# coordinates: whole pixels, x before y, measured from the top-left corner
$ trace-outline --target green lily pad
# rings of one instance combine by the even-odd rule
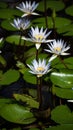
[[[54,86],[53,89],[56,95],[61,98],[68,99],[73,99],[73,89],[66,89],[65,87],[65,89],[57,87]]]
[[[56,123],[65,124],[73,124],[73,112],[71,112],[69,108],[65,105],[61,105],[56,107],[54,107],[56,108],[52,110],[51,115],[51,119],[55,121]]]
[[[66,69],[62,69],[60,70],[58,71],[60,72],[53,72],[51,73],[51,77],[50,77],[52,82],[54,82],[52,83],[62,88],[72,88],[73,86],[73,70]]]
[[[7,8],[7,4],[4,2],[0,2],[0,8]]]
[[[7,99],[4,98],[0,99],[0,108],[3,107],[4,104],[8,104],[12,102],[12,100],[11,99]]]
[[[56,69],[65,69],[66,67],[67,66],[68,69],[73,69],[73,57],[69,57],[69,58],[64,59],[64,63],[65,63],[65,65],[63,63],[61,63],[60,59],[58,57],[56,59],[53,60],[51,64],[52,67],[56,68]],[[65,65],[67,65],[65,66]]]
[[[65,10],[67,14],[73,16],[73,5],[72,5],[67,8],[65,9],[67,10]]]
[[[27,69],[23,76],[24,80],[29,83],[34,84],[36,84],[36,76],[33,75],[29,73],[29,69]]]
[[[73,124],[63,124],[61,125],[54,126],[47,128],[44,129],[46,130],[73,130]]]
[[[65,27],[64,28],[69,25],[70,25],[71,21],[72,20],[66,19],[68,18],[56,17],[55,20],[55,28],[58,28],[56,29],[63,27],[61,28]],[[43,24],[45,23],[45,18],[41,17],[43,18],[37,18],[37,19],[32,21],[32,25],[35,26],[37,26],[38,23],[38,27],[42,27],[42,25],[45,29],[46,25],[47,24]],[[53,28],[53,22],[51,17],[47,17],[48,24],[48,28]]]
[[[5,104],[3,108],[0,109],[0,116],[6,120],[14,123],[23,124],[29,124],[35,121],[35,119],[33,115],[30,111],[31,110],[29,110],[26,108],[17,104]]]
[[[0,9],[0,18],[5,19],[15,18],[14,17],[14,15],[19,16],[23,15],[22,14],[21,11],[20,11],[16,9],[6,8],[8,9]]]
[[[62,33],[62,35],[67,36],[73,36],[73,24],[69,24],[69,25],[59,28],[57,30],[58,33]]]
[[[14,21],[10,20],[4,20],[3,22],[2,20],[1,27],[7,30],[13,31],[18,30],[11,25],[11,23]]]
[[[55,8],[55,11],[59,11],[63,9],[64,9],[65,6],[63,2],[61,1],[54,1],[56,0],[50,1],[52,0],[49,1],[47,0],[48,3],[46,4],[48,4],[47,7],[47,8],[51,8],[53,11]]]
[[[73,36],[73,30],[72,30],[68,32],[62,35],[66,36]]]
[[[6,41],[12,44],[19,45],[20,35],[10,35],[12,36],[8,36],[6,39]],[[25,40],[21,39],[21,45],[24,45],[24,41]]]
[[[53,10],[54,9],[56,10],[54,11],[59,11],[63,9],[65,6],[63,2],[61,1],[49,0],[51,1],[47,0],[46,1],[47,10],[49,8]],[[42,11],[44,11],[44,2],[42,0],[39,4],[39,7],[38,5],[37,10]]]
[[[30,96],[26,95],[14,94],[14,98],[18,101],[20,101],[24,102],[32,108],[38,108],[39,107],[39,103]]]
[[[17,70],[11,69],[7,71],[1,75],[0,80],[0,85],[8,85],[18,80],[20,76],[19,72]]]

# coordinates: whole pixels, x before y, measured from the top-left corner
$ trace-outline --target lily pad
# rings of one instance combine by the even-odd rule
[[[6,39],[6,41],[12,44],[19,45],[20,35],[10,35],[12,36],[8,36]],[[21,45],[24,45],[24,41],[25,40],[21,39]]]
[[[67,8],[65,9],[67,10],[65,10],[67,14],[73,16],[73,5],[72,5]]]
[[[69,25],[71,24],[71,20],[67,19],[68,18],[56,17],[55,20],[55,28],[58,28],[56,29],[63,27],[61,28],[65,27],[64,28]],[[37,18],[37,19],[32,21],[32,25],[35,26],[37,26],[38,23],[38,27],[42,27],[42,25],[45,29],[46,25],[47,24],[43,24],[45,23],[45,18],[41,17],[43,18]],[[53,22],[51,17],[47,17],[48,26],[49,30],[51,28],[53,28]]]
[[[20,76],[19,72],[17,70],[11,69],[7,71],[1,75],[0,80],[0,85],[8,85],[18,80]]]
[[[23,15],[22,14],[21,11],[20,11],[16,9],[6,8],[8,9],[0,9],[0,18],[5,19],[15,18],[14,17],[14,15],[19,16]]]
[[[62,69],[60,70],[58,71],[60,72],[53,72],[51,73],[51,77],[50,77],[52,82],[54,82],[52,83],[62,88],[72,88],[73,86],[73,70],[66,69]]]
[[[61,98],[68,99],[73,99],[73,89],[68,89],[64,88],[66,89],[57,87],[54,86],[53,89],[56,95]]]
[[[51,119],[55,121],[56,123],[65,124],[73,124],[73,112],[71,112],[69,108],[65,105],[61,105],[56,107],[54,107],[56,108],[52,110],[51,115]]]
[[[39,107],[39,103],[30,96],[26,95],[15,94],[13,95],[14,97],[17,101],[21,101],[24,102],[32,108],[38,108]]]
[[[59,28],[57,30],[58,33],[62,33],[62,35],[67,36],[73,36],[73,24],[69,24],[69,25]]]
[[[0,109],[0,116],[6,120],[14,123],[23,124],[29,124],[35,121],[35,119],[33,115],[30,111],[31,110],[29,110],[26,108],[17,104],[5,104],[3,108]]]
[[[10,20],[6,20],[2,21],[1,26],[3,28],[7,30],[13,31],[18,30],[11,25],[11,24],[13,21],[9,19]]]
[[[63,9],[65,6],[63,2],[61,1],[49,0],[51,1],[47,0],[46,1],[47,10],[49,8],[53,10],[54,9],[56,10],[54,11],[59,11]],[[41,1],[39,4],[39,7],[38,5],[37,10],[42,11],[44,11],[44,2]]]
[[[36,76],[33,75],[29,73],[29,69],[27,69],[23,76],[24,80],[29,83],[34,84],[36,84]]]

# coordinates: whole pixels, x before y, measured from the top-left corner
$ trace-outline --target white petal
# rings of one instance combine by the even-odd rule
[[[67,100],[68,102],[72,102],[73,104],[73,100]]]
[[[40,14],[33,12],[30,14],[36,15],[40,15]]]
[[[70,53],[61,53],[61,55],[70,55]]]
[[[24,14],[20,17],[24,17],[29,15],[28,14]]]
[[[40,44],[38,43],[36,44],[35,45],[37,50],[40,48],[41,44],[40,42]]]
[[[58,56],[54,54],[54,55],[51,56],[49,60],[49,62],[50,62],[56,58]]]

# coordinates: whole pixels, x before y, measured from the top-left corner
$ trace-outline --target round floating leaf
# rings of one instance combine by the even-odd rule
[[[63,124],[61,125],[53,126],[52,128],[52,126],[48,128],[45,128],[45,130],[73,130],[73,124]]]
[[[13,36],[8,36],[6,39],[7,42],[17,45],[19,45],[20,35],[11,35]],[[24,45],[24,41],[25,40],[21,39],[21,45]]]
[[[51,8],[53,11],[55,8],[55,11],[59,11],[63,9],[65,6],[63,2],[62,1],[58,1],[52,0],[54,1],[47,1],[48,3],[47,4],[47,8]]]
[[[72,5],[67,8],[65,9],[67,10],[65,10],[67,14],[73,16],[73,5]]]
[[[65,87],[65,89],[57,87],[52,88],[54,89],[56,95],[61,98],[68,99],[73,99],[73,89],[66,89]]]
[[[24,80],[29,83],[34,84],[36,84],[36,76],[33,75],[29,73],[29,69],[27,69],[23,76]]]
[[[1,117],[8,121],[15,123],[23,124],[27,124],[31,123],[35,121],[35,119],[32,113],[24,107],[22,106],[20,106],[16,104],[5,104],[3,108],[0,109],[0,113]]]
[[[26,95],[15,94],[13,95],[16,100],[19,101],[19,100],[26,103],[28,105],[32,108],[38,108],[39,107],[39,103],[30,96]]]
[[[68,25],[57,29],[58,34],[59,33],[63,33],[61,34],[67,36],[65,35],[69,36],[73,36],[73,24],[70,24]]]
[[[47,10],[49,8],[53,10],[54,9],[56,10],[54,11],[59,11],[63,9],[65,6],[63,2],[61,1],[49,0],[51,1],[47,0],[46,2]],[[44,11],[44,2],[41,1],[39,4],[39,7],[38,5],[37,10],[42,11]]]
[[[0,8],[7,8],[7,4],[4,2],[0,2]]]
[[[66,19],[68,18],[56,17],[55,20],[55,28],[58,28],[56,29],[63,27],[65,28],[66,26],[70,25],[71,21],[72,20]],[[38,23],[38,27],[42,27],[42,25],[45,29],[46,25],[47,24],[43,24],[45,23],[45,18],[37,18],[37,19],[32,21],[32,25],[35,26],[37,26]],[[48,24],[48,28],[53,28],[53,22],[51,17],[47,17]]]
[[[0,98],[0,108],[3,107],[4,104],[7,104],[12,102],[12,100],[10,99],[6,99],[2,98],[1,100]]]
[[[10,20],[4,20],[1,24],[2,28],[4,28],[4,29],[13,31],[18,30],[12,26],[11,23],[14,21]]]
[[[20,76],[19,72],[17,70],[11,69],[1,75],[0,80],[0,84],[3,85],[8,85],[16,81],[17,81]]]
[[[14,9],[8,8],[6,9],[0,9],[0,18],[5,19],[15,18],[14,17],[14,15],[21,16],[22,15],[21,11]]]
[[[73,124],[73,112],[71,112],[69,108],[65,105],[62,105],[58,106],[54,109],[52,110],[51,115],[51,119],[55,121],[56,123],[65,124]]]
[[[51,73],[51,77],[50,77],[52,82],[54,82],[52,83],[60,87],[65,88],[72,88],[73,86],[73,70],[66,69],[62,69],[58,72],[53,72]]]

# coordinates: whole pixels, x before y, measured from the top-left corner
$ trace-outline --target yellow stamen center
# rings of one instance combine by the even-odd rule
[[[37,70],[38,71],[42,72],[43,70],[44,72],[44,68],[42,67],[38,67]]]
[[[60,47],[56,47],[55,50],[57,51],[61,51],[61,48]]]
[[[38,39],[42,40],[43,39],[43,35],[42,35],[39,34],[35,35],[35,37],[38,41]]]

